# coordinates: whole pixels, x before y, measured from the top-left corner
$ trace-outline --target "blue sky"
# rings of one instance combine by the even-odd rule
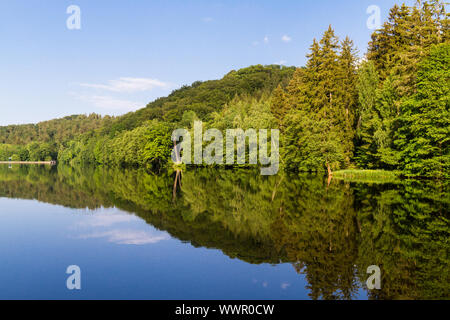
[[[350,35],[362,55],[365,51],[372,32],[366,25],[369,15],[365,12],[370,5],[379,5],[383,21],[392,5],[404,1],[386,0],[304,0],[286,1],[246,0],[162,1],[140,0],[125,1],[83,0],[66,1],[62,0],[0,0],[0,113],[0,125],[38,122],[67,115],[95,113],[117,115],[141,108],[154,99],[168,94],[174,89],[197,80],[218,79],[231,70],[257,64],[271,64],[276,63],[299,66],[304,65],[306,55],[314,37],[319,38],[330,23],[340,37]],[[81,10],[81,30],[69,30],[65,24],[69,16],[66,12],[69,5],[77,5]]]

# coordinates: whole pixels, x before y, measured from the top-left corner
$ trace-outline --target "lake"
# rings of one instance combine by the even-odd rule
[[[37,166],[0,165],[0,299],[399,299],[425,299],[450,298],[450,236],[449,211],[450,195],[448,183],[408,180],[385,183],[332,180],[329,185],[326,177],[308,174],[263,177],[253,170],[188,169],[184,172],[148,173],[144,170]],[[80,266],[81,274],[81,290],[68,290],[66,268],[72,265]],[[381,289],[370,290],[366,285],[368,266],[379,266],[381,273]]]

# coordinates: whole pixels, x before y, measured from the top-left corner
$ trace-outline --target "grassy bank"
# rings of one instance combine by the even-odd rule
[[[384,183],[400,181],[399,180],[400,173],[397,171],[373,170],[349,169],[347,170],[343,170],[337,171],[333,173],[333,178],[341,180],[357,182]]]

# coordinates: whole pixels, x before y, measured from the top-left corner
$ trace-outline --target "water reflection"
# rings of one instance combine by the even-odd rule
[[[90,215],[86,216],[74,226],[74,229],[77,233],[76,238],[81,239],[86,239],[101,238],[113,243],[128,245],[144,245],[157,243],[164,240],[168,240],[170,237],[167,233],[155,230],[141,230],[132,228],[133,222],[139,221],[139,218],[119,211],[115,212],[107,211],[109,212],[96,211],[95,215]]]
[[[32,199],[73,208],[99,209],[116,207],[135,214],[160,231],[145,232],[116,227],[132,217],[124,214],[97,214],[86,219],[78,226],[79,238],[103,238],[114,243],[131,245],[150,244],[166,240],[170,235],[195,246],[220,249],[225,255],[253,264],[289,262],[299,274],[306,277],[309,296],[313,299],[351,299],[358,297],[358,290],[365,285],[367,267],[374,264],[380,266],[382,271],[382,289],[368,292],[369,298],[378,299],[409,298],[448,298],[450,292],[449,191],[448,184],[432,182],[403,181],[387,184],[347,183],[306,174],[297,176],[280,175],[271,177],[260,176],[257,172],[216,170],[210,169],[179,171],[158,175],[149,174],[143,170],[30,166],[0,166],[0,197]],[[291,283],[283,282],[280,289],[288,289]],[[264,287],[264,280],[255,280],[260,285]]]

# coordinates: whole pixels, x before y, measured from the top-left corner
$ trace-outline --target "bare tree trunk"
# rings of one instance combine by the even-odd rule
[[[357,227],[360,234],[362,232],[362,228],[359,220],[357,219],[359,218],[355,218],[356,220]]]
[[[177,148],[176,142],[174,139],[173,143],[174,141],[174,150],[176,157],[177,164],[178,164],[182,161],[180,161],[180,156],[179,152]]]
[[[326,163],[326,164],[328,172],[327,188],[327,190],[331,182],[333,174],[332,173],[331,167],[330,166],[327,160]]]
[[[176,175],[173,188],[173,202],[177,201],[176,200],[177,186],[179,184],[181,189],[181,179],[180,174],[181,176],[181,170],[177,169],[179,170],[176,170]]]
[[[333,174],[330,166],[328,162],[329,161],[326,162],[328,173],[328,177],[331,177]]]
[[[278,188],[282,182],[284,178],[284,176],[283,176],[280,181],[276,184],[272,194],[272,202],[274,201],[277,191]]]

